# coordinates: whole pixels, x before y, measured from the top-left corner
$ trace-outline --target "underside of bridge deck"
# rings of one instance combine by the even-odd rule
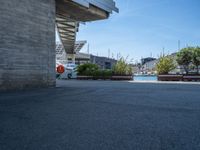
[[[86,22],[89,21],[99,20],[108,18],[109,14],[109,13],[104,10],[101,9],[96,6],[89,4],[89,6],[88,8],[72,1],[70,0],[56,0],[56,13],[65,17],[66,18],[78,21]]]
[[[80,0],[73,0],[75,1],[69,0],[56,0],[56,20],[58,31],[60,35],[60,38],[65,49],[68,54],[75,54],[74,47],[76,39],[76,32],[78,32],[79,24],[81,22],[85,22],[98,20],[107,19],[112,11],[113,10],[118,11],[118,9],[116,9],[115,4],[112,0],[109,4],[107,0],[106,3],[104,0],[98,1],[99,0],[94,1],[88,0],[84,1],[84,3]]]

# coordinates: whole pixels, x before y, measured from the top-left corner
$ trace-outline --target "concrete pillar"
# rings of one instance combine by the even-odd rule
[[[75,60],[75,54],[72,54],[72,62],[74,65],[76,61]]]
[[[15,89],[19,89],[39,87],[44,87],[55,86],[55,0],[2,0],[0,3],[0,90]]]

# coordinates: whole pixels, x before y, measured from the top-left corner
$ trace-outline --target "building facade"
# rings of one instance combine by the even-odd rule
[[[112,69],[112,68],[117,62],[117,60],[111,58],[105,57],[103,57],[92,55],[90,57],[90,62],[94,64],[96,64],[102,69]]]
[[[66,64],[70,63],[74,64],[79,65],[87,63],[91,63],[96,64],[102,69],[110,69],[116,64],[117,60],[110,58],[97,56],[90,54],[80,52],[85,43],[86,42],[81,41],[77,41],[75,45],[75,49],[77,50],[75,55],[74,56],[74,61],[72,55],[73,54],[67,54],[65,50],[63,45],[61,43],[57,43],[56,46],[56,63],[59,64]]]
[[[151,74],[155,74],[156,72],[156,66],[158,62],[158,59],[154,59],[156,60],[149,61],[145,63],[142,67],[142,72],[146,74],[150,73]]]
[[[148,57],[146,58],[142,58],[141,61],[142,66],[143,65],[148,62],[156,60],[157,59],[152,57]]]

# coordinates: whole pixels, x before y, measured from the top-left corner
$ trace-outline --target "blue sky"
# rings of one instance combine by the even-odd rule
[[[101,56],[108,56],[108,50],[109,48],[114,57],[116,57],[118,52],[125,57],[129,55],[129,59],[139,60],[142,57],[146,57],[151,56],[157,57],[164,49],[165,53],[169,53],[176,52],[178,48],[178,40],[182,41],[181,42],[181,47],[185,47],[187,45],[193,46],[200,45],[200,11],[199,13],[200,0],[115,0],[117,5],[120,10],[120,14],[113,13],[108,20],[86,23],[86,25],[81,25],[77,38],[79,40],[87,40],[90,45],[90,53],[97,54]],[[87,46],[85,46],[81,52],[87,52]]]

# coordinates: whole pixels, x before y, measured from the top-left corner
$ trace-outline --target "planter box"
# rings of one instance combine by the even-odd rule
[[[196,82],[200,81],[200,75],[184,75],[183,77],[183,81],[192,81]]]
[[[82,76],[78,75],[77,78],[79,80],[133,80],[133,76],[117,76],[117,75],[109,77],[102,77],[88,76]]]
[[[158,81],[183,81],[183,75],[158,75],[157,78],[158,76]]]
[[[131,76],[121,76],[115,75],[111,77],[111,80],[133,80],[133,76],[129,75]]]
[[[188,81],[186,82],[191,81],[198,82],[199,81],[200,83],[200,75],[158,75],[158,81]]]
[[[93,79],[94,80],[111,80],[111,77],[108,76],[108,77],[99,76],[99,77],[94,76]]]
[[[93,79],[93,76],[84,76],[78,75],[77,78],[79,80],[89,80]]]
[[[112,78],[110,77],[103,77],[89,76],[84,76],[78,75],[77,78],[79,80],[109,80]]]

